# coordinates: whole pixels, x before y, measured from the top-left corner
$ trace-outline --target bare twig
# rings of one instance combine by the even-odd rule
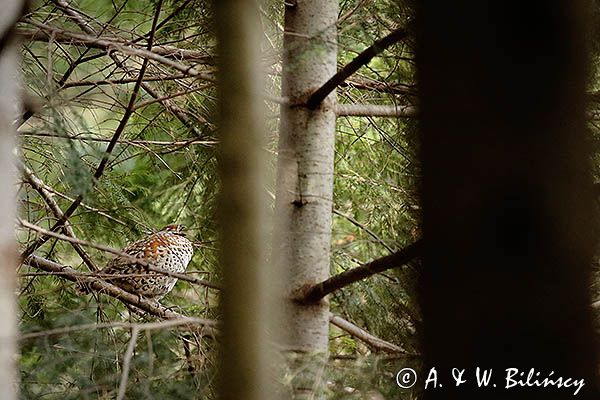
[[[81,201],[80,206],[88,210],[96,213],[99,215],[103,216],[112,221],[118,224],[127,227],[131,225],[119,219],[114,217],[99,209],[88,205],[82,202]],[[48,185],[44,184],[44,188],[49,192],[57,196],[69,201],[73,202],[75,199],[62,193]]]
[[[180,327],[185,329],[196,322],[203,324],[205,321],[201,319],[197,320],[191,316],[184,319],[176,319],[147,323],[137,323],[119,322],[93,323],[67,326],[53,329],[35,332],[23,333],[18,337],[21,342],[46,337],[63,335],[84,330],[117,329],[132,329],[136,327],[141,331],[165,329]]]
[[[416,95],[417,88],[415,87],[403,84],[383,82],[353,76],[339,85],[341,87],[349,87],[359,89],[368,90],[397,95]]]
[[[124,354],[122,368],[122,373],[118,391],[117,400],[123,400],[125,396],[126,388],[129,374],[130,366],[130,362],[133,356],[134,349],[137,342],[137,338],[139,333],[139,328],[136,326],[134,326],[131,331],[131,337],[126,350]]]
[[[75,87],[90,86],[96,86],[111,85],[111,86],[123,84],[135,83],[138,78],[125,78],[123,79],[117,79],[109,80],[111,79],[97,80],[86,80],[67,82],[61,85],[63,89]],[[144,82],[153,82],[157,81],[160,82],[183,79],[188,78],[185,74],[178,74],[176,75],[169,75],[147,76],[144,78]]]
[[[181,121],[183,125],[187,127],[196,136],[201,136],[201,133],[195,125],[194,121],[191,121],[185,111],[172,101],[168,99],[163,99],[163,96],[155,89],[145,82],[142,82],[142,88],[152,97],[159,100],[161,104]],[[74,14],[79,15],[75,20],[75,22],[83,20],[81,13],[72,6],[68,6],[68,12],[65,8],[66,7],[63,0],[54,0],[56,5],[69,15]],[[109,51],[108,54],[118,67],[124,71],[127,75],[131,76],[135,75],[133,73],[117,55]],[[152,34],[158,29],[172,16],[181,10],[179,7],[173,14],[165,19],[152,30]],[[78,23],[80,29],[89,34],[93,34],[85,23]],[[197,118],[198,122],[206,123],[206,120]],[[154,50],[158,47],[150,47],[149,45],[148,50]],[[183,76],[190,76],[187,73]],[[206,78],[209,75],[202,75]],[[211,77],[207,80],[213,80]]]
[[[363,230],[374,239],[390,252],[395,251],[389,245],[378,236],[366,226],[362,224],[355,219],[351,216],[347,215],[336,209],[333,209],[333,213],[346,219],[351,223],[357,227]]]
[[[115,131],[93,176],[93,180],[92,184],[95,185],[98,179],[102,176],[107,165],[111,154],[127,124],[134,110],[135,103],[148,63],[148,58],[145,58],[139,72],[138,78],[133,89],[127,106],[118,126]],[[53,226],[51,229],[53,232],[61,228],[76,210],[83,199],[83,195],[78,195],[68,208]],[[48,234],[40,237],[26,248],[21,255],[22,259],[26,258],[47,241],[49,237]],[[156,17],[155,17],[152,28],[150,37],[148,43],[148,49],[151,50],[154,36],[154,29],[156,25]],[[36,23],[32,21],[32,23],[39,25],[44,25]]]
[[[56,218],[59,219],[63,218],[63,213],[59,206],[53,198],[52,194],[46,188],[46,186],[27,166],[23,165],[23,175],[26,180],[40,195]],[[73,241],[70,241],[72,246],[91,271],[98,271],[99,269],[97,266],[89,256],[83,249],[80,244]],[[68,221],[66,221],[62,229],[66,236],[73,238],[77,238],[72,227]]]
[[[150,59],[177,70],[189,76],[197,77],[204,80],[213,81],[214,77],[212,73],[204,72],[200,71],[192,66],[187,66],[172,59],[172,58],[193,60],[199,63],[205,63],[209,64],[214,62],[214,58],[193,50],[181,49],[170,46],[158,46],[151,51],[146,50],[139,46],[130,44],[123,39],[114,37],[109,38],[92,36],[68,31],[30,20],[24,20],[29,23],[41,29],[39,30],[18,29],[16,34],[29,40],[47,42],[52,39],[54,42],[75,45],[81,45],[102,50],[109,52],[116,51],[123,54]]]
[[[185,147],[191,145],[196,145],[209,146],[217,144],[218,142],[214,140],[192,139],[184,141],[169,141],[147,140],[137,140],[119,139],[117,143],[138,146],[146,146],[150,145],[174,147]],[[26,137],[28,136],[33,137],[48,137],[65,139],[88,142],[110,142],[111,138],[105,138],[81,136],[69,136],[46,132],[41,132],[21,131],[18,135]]]

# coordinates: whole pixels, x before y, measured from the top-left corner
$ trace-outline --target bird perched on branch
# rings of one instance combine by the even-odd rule
[[[183,225],[168,225],[160,231],[133,243],[126,247],[123,252],[136,259],[140,259],[140,263],[124,256],[118,256],[111,260],[105,268],[100,271],[101,274],[111,274],[117,277],[104,277],[104,279],[132,293],[159,300],[172,290],[178,278],[147,268],[157,268],[174,273],[184,273],[193,254],[193,245],[185,236]],[[122,277],[118,275],[129,275]]]

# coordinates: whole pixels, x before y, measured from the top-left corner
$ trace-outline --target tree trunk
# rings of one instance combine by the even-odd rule
[[[20,88],[18,84],[19,68],[19,58],[12,30],[14,24],[20,16],[22,3],[18,1],[11,1],[4,3],[4,13],[0,21],[0,99],[0,242],[0,266],[2,270],[0,282],[0,316],[2,320],[0,327],[0,399],[12,400],[17,398],[17,369],[15,364],[17,356],[16,336],[17,332],[16,324],[15,283],[15,274],[17,263],[17,255],[14,237],[14,228],[16,213],[15,186],[16,182],[15,167],[15,120],[19,114],[17,106],[20,102]]]
[[[337,49],[336,24],[338,9],[338,0],[297,0],[286,2],[282,94],[291,101],[282,110],[278,154],[278,170],[276,204],[276,215],[278,226],[274,239],[274,248],[279,267],[286,275],[285,283],[287,295],[285,315],[287,319],[285,341],[285,346],[295,354],[300,365],[307,361],[311,366],[298,367],[306,373],[295,372],[293,385],[297,399],[314,395],[314,388],[324,382],[319,382],[319,371],[326,356],[328,347],[328,334],[329,306],[326,299],[306,306],[292,300],[302,289],[328,278],[330,270],[330,253],[335,123],[335,94],[331,94],[313,111],[306,106],[307,98],[336,72]]]
[[[423,214],[423,233],[426,246],[421,291],[425,372],[435,366],[442,388],[433,389],[431,381],[425,398],[547,399],[572,398],[576,388],[509,386],[506,368],[519,368],[524,374],[516,377],[525,380],[531,368],[535,368],[534,379],[554,378],[586,379],[578,398],[598,398],[596,373],[598,368],[589,304],[590,266],[598,232],[588,163],[590,159],[585,147],[584,90],[586,76],[584,30],[581,1],[566,0],[525,2],[468,0],[457,3],[428,0],[419,3],[418,70],[422,122]],[[494,370],[489,388],[477,388],[475,367]],[[456,388],[451,368],[464,368],[467,382]]]
[[[266,336],[270,322],[271,309],[277,305],[270,304],[267,311],[266,297],[269,287],[264,245],[265,239],[266,200],[264,194],[264,144],[265,132],[263,112],[263,79],[260,69],[260,44],[261,26],[258,3],[244,0],[216,0],[215,4],[217,35],[219,43],[219,95],[220,165],[222,182],[221,201],[221,227],[222,239],[221,258],[224,274],[224,288],[222,293],[223,321],[223,360],[221,374],[221,398],[228,400],[260,400],[272,398],[273,391],[269,388],[269,353]]]

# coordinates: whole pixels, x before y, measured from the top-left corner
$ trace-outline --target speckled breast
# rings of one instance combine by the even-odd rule
[[[159,232],[141,241],[134,243],[124,251],[134,257],[143,259],[153,266],[171,272],[181,273],[185,271],[193,255],[193,247],[191,242],[186,238],[180,235],[168,232]],[[111,261],[103,272],[127,275],[133,276],[113,279],[113,283],[130,292],[153,298],[159,299],[171,291],[178,279],[156,272],[147,270],[144,266],[123,258],[118,257]]]

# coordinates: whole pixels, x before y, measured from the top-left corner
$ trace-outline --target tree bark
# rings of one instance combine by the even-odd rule
[[[19,70],[20,68],[17,47],[14,40],[13,26],[20,17],[23,6],[21,1],[5,1],[3,5],[4,11],[0,19],[0,94],[0,162],[0,248],[0,267],[1,271],[0,288],[0,315],[3,320],[0,326],[0,399],[12,400],[17,398],[17,370],[16,366],[17,352],[16,340],[17,332],[17,320],[15,294],[16,278],[15,273],[18,260],[14,235],[14,222],[16,215],[16,195],[15,191],[16,179],[15,155],[16,143],[15,121],[19,111],[16,105],[20,104]]]
[[[337,39],[336,24],[338,9],[338,0],[299,0],[286,3],[282,95],[290,100],[282,109],[278,154],[278,170],[276,200],[276,216],[278,224],[274,238],[274,251],[280,269],[287,275],[285,279],[286,291],[285,310],[286,322],[285,346],[294,353],[298,364],[293,383],[296,398],[311,398],[318,395],[314,389],[325,382],[320,381],[320,369],[324,367],[328,347],[329,303],[324,299],[317,303],[308,305],[294,302],[295,293],[306,287],[328,279],[330,270],[330,251],[332,208],[334,140],[335,134],[335,94],[330,94],[312,111],[306,105],[309,96],[336,73],[337,57]]]
[[[565,0],[522,2],[465,0],[458,3],[427,0],[419,3],[417,61],[420,97],[423,185],[422,189],[424,257],[421,291],[425,372],[435,366],[444,387],[425,391],[425,399],[533,399],[572,399],[575,388],[508,386],[506,368],[519,368],[524,381],[532,367],[539,381],[549,376],[586,380],[578,398],[598,399],[596,343],[592,331],[589,290],[591,262],[598,231],[585,139],[585,89],[586,69],[583,8],[580,1]],[[477,388],[474,368],[494,369],[492,381],[498,387]],[[464,369],[467,382],[457,388],[451,374],[454,367]]]
[[[265,130],[262,106],[263,78],[260,72],[260,48],[261,26],[258,2],[243,0],[215,0],[217,34],[219,49],[219,108],[220,166],[222,187],[220,204],[221,224],[221,264],[223,268],[222,308],[223,312],[223,333],[221,383],[221,398],[228,400],[260,400],[273,398],[275,392],[269,388],[270,353],[266,335],[273,323],[269,321],[271,315],[278,315],[271,310],[278,306],[278,302],[266,303],[270,286],[264,247],[265,241],[266,200],[263,195],[265,168],[263,161]]]

